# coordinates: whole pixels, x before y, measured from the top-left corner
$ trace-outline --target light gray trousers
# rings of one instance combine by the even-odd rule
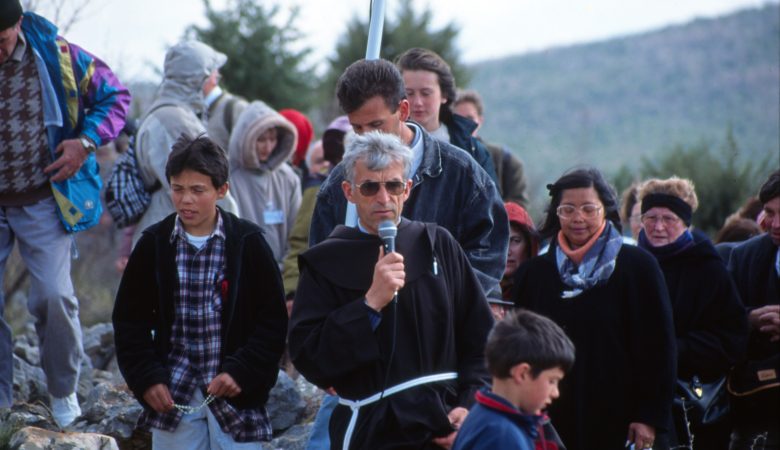
[[[50,197],[35,204],[18,207],[0,207],[0,280],[4,279],[6,263],[14,245],[18,241],[20,254],[30,274],[30,290],[28,298],[28,310],[35,320],[35,324],[40,343],[41,364],[46,376],[49,393],[56,397],[64,397],[76,391],[83,349],[80,324],[78,316],[78,305],[70,275],[71,264],[70,253],[72,240],[61,224],[54,198]],[[12,389],[13,379],[12,339],[11,332],[3,317],[4,305],[3,293],[0,289],[0,407],[9,406],[13,403]]]

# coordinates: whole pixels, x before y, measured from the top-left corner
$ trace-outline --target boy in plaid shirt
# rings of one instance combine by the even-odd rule
[[[173,146],[166,168],[176,213],[146,229],[130,257],[119,288],[113,314],[117,355],[120,369],[129,387],[144,407],[138,426],[151,431],[154,449],[257,449],[272,436],[270,421],[264,405],[276,380],[287,329],[287,319],[280,274],[272,253],[257,226],[220,209],[215,205],[228,191],[228,163],[222,149],[204,135],[193,140],[183,135]]]

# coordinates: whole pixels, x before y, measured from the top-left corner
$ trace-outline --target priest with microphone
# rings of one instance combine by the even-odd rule
[[[343,162],[346,178],[341,185],[346,199],[357,207],[358,227],[337,226],[328,238],[299,256],[300,277],[289,328],[289,351],[296,368],[305,378],[323,388],[333,388],[340,398],[329,425],[332,449],[448,448],[473,401],[474,393],[489,382],[482,351],[493,320],[482,289],[461,247],[445,228],[400,217],[412,183],[409,177],[412,153],[395,135],[371,132],[348,136]]]

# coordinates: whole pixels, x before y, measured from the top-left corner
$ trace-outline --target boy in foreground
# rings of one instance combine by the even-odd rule
[[[534,450],[543,417],[541,413],[559,394],[557,385],[574,363],[574,346],[560,327],[547,318],[526,310],[519,310],[510,314],[495,326],[488,338],[485,353],[488,369],[492,377],[492,389],[479,391],[476,395],[476,402],[458,433],[452,450],[505,449]]]
[[[181,136],[174,145],[165,168],[176,212],[145,230],[130,257],[119,288],[113,313],[117,358],[122,375],[144,409],[137,426],[152,432],[153,449],[262,449],[260,441],[270,440],[272,433],[269,417],[264,406],[277,377],[287,329],[287,317],[279,269],[259,227],[218,208],[216,204],[228,191],[228,163],[223,151],[210,138],[203,136],[193,139]]]

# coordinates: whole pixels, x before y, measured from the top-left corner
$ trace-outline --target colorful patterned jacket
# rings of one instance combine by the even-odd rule
[[[44,119],[52,161],[57,157],[55,150],[63,140],[86,136],[99,147],[115,138],[123,127],[130,102],[130,93],[118,80],[106,64],[77,46],[69,43],[57,34],[56,26],[44,18],[28,11],[24,16],[21,27],[25,38],[32,49],[41,82]],[[100,190],[102,186],[95,154],[91,152],[77,174],[63,181],[52,183],[53,192],[65,230],[72,232],[82,231],[96,225],[102,212],[100,200]]]

